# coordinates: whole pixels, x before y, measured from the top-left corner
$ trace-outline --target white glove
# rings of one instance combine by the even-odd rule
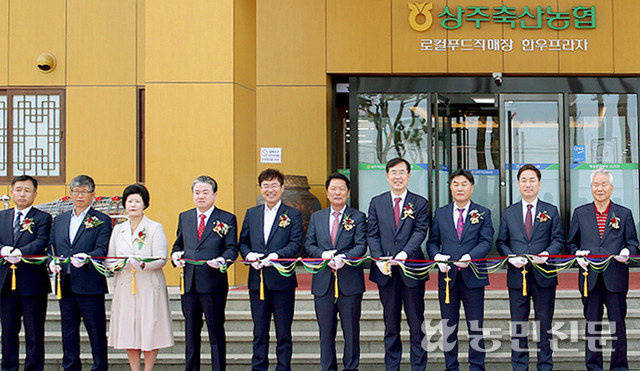
[[[219,269],[225,265],[226,261],[223,257],[220,257],[212,259],[208,261],[207,260],[207,265],[211,266],[210,267],[215,269]]]
[[[51,260],[49,263],[49,269],[51,272],[52,273],[56,274],[60,272],[62,269],[60,265],[56,264],[54,260]]]
[[[245,256],[245,260],[250,262],[254,262],[258,260],[264,256],[264,254],[262,253],[250,252]]]
[[[184,267],[186,263],[182,260],[182,256],[184,255],[184,251],[177,251],[173,253],[172,252],[171,258],[174,265],[179,268],[183,268]]]
[[[408,254],[404,251],[400,251],[394,258],[394,260],[397,260],[404,261],[408,258]]]
[[[132,257],[128,257],[127,261],[131,266],[132,268],[136,269],[140,268],[140,267],[143,263],[142,261]]]
[[[521,268],[527,264],[528,260],[524,257],[512,257],[508,259],[508,262],[517,268]]]
[[[627,262],[629,259],[630,252],[627,248],[623,248],[618,255],[614,256],[614,259],[620,263],[627,263]]]
[[[7,257],[11,255],[11,250],[12,252],[13,248],[12,246],[3,246],[0,250],[0,255],[4,256],[2,257]]]
[[[109,269],[112,270],[118,266],[124,260],[120,259],[105,259],[104,262],[105,266]]]
[[[262,260],[262,267],[268,267],[272,265],[272,264],[271,260],[275,260],[279,258],[277,254],[278,253],[273,252],[269,254]]]
[[[387,262],[389,261],[376,261],[375,263],[382,274],[386,275],[390,275],[391,273],[390,264]],[[381,258],[384,259],[389,259],[389,257],[385,257],[387,258]]]
[[[581,267],[585,270],[588,270],[589,263],[587,259],[583,257],[578,257],[576,260],[580,267]]]
[[[344,260],[343,260],[346,256],[343,254],[339,254],[335,256],[334,256],[332,260],[328,264],[330,268],[337,270],[342,268],[345,264]]]
[[[576,256],[584,256],[589,255],[590,251],[588,250],[577,250],[575,253]]]
[[[329,260],[332,259],[337,251],[338,250],[325,250],[327,251],[323,251],[321,255],[321,258],[325,260]]]
[[[433,258],[434,261],[441,262],[445,262],[449,261],[450,257],[449,255],[441,254],[442,253],[437,253]],[[444,273],[448,272],[451,268],[448,264],[442,263],[437,263],[440,272]]]
[[[469,254],[465,254],[456,262],[453,264],[460,268],[467,268],[471,259],[471,257]]]
[[[547,262],[549,253],[547,251],[543,251],[538,254],[538,256],[532,255],[531,258],[534,264],[544,264]]]
[[[78,254],[74,254],[71,258],[71,264],[76,268],[80,268],[84,265],[86,264],[87,258],[90,256],[85,253],[76,253]]]
[[[16,264],[20,262],[21,262],[22,253],[18,248],[14,249],[13,250],[8,257],[4,258],[11,264]]]

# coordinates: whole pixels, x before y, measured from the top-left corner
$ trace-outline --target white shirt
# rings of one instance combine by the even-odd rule
[[[459,208],[454,202],[453,205],[453,216],[454,226],[457,227],[458,220],[460,216],[460,213]],[[464,221],[469,211],[470,205],[470,201],[462,208],[463,210],[462,217]]]
[[[402,207],[404,206],[404,202],[406,198],[407,194],[407,190],[405,190],[402,194],[398,196],[393,193],[393,191],[391,191],[392,208],[395,207],[395,199],[399,197],[401,200],[399,204],[399,206],[402,212]]]
[[[529,203],[534,206],[531,208],[532,222],[532,226],[536,215],[536,213],[538,198],[536,198],[533,202]],[[526,221],[526,217],[528,210],[527,204],[528,205],[530,204],[523,200],[522,201],[522,207],[523,221]]]
[[[336,217],[334,217],[333,213],[337,211],[339,214],[337,217],[339,221],[341,219],[343,214],[346,209],[346,205],[339,211],[335,210],[332,208],[330,208],[329,225],[329,233],[331,236],[333,224]]]
[[[212,213],[215,208],[215,205],[212,206],[212,207],[203,213],[198,209],[196,208],[197,213],[196,226],[196,230],[197,230],[200,224],[200,215],[205,215],[204,223],[207,225],[209,219]]]
[[[14,212],[13,225],[15,225],[16,216],[19,214],[23,214],[20,217],[20,222],[22,222],[25,218],[29,211],[31,210],[32,206],[30,206],[22,210],[18,210],[17,208],[14,208]]]
[[[273,224],[277,217],[277,213],[279,208],[281,204],[281,201],[277,201],[279,202],[270,210],[265,202],[264,213],[264,220],[263,233],[265,244],[267,243]]]
[[[90,207],[89,207],[83,211],[80,215],[76,216],[76,213],[74,208],[71,212],[71,216],[69,226],[69,239],[70,243],[73,243],[78,230],[82,223]]]

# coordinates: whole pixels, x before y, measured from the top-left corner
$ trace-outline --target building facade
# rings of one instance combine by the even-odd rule
[[[26,173],[36,175],[42,182],[37,203],[49,202],[68,194],[68,183],[76,174],[85,173],[97,180],[97,195],[118,195],[126,185],[139,181],[148,185],[152,198],[148,216],[162,223],[170,241],[174,238],[178,212],[192,206],[189,185],[196,176],[210,173],[220,184],[217,206],[234,212],[241,220],[258,195],[256,176],[264,167],[276,166],[288,174],[307,175],[312,191],[326,206],[323,183],[329,171],[347,171],[354,182],[352,205],[366,211],[371,196],[387,188],[382,163],[401,154],[414,164],[410,188],[432,199],[434,207],[449,203],[446,179],[451,171],[463,167],[473,170],[477,180],[474,200],[492,209],[496,226],[502,208],[516,200],[514,173],[522,163],[537,163],[543,172],[542,198],[558,205],[567,225],[572,208],[590,199],[588,174],[593,167],[606,166],[614,171],[614,200],[632,208],[637,220],[640,195],[638,165],[639,30],[634,23],[640,2],[633,0],[537,0],[432,1],[380,0],[192,0],[179,2],[166,0],[0,0],[0,139],[0,176],[8,194],[11,176]],[[281,149],[280,163],[262,163],[261,148]],[[177,274],[167,267],[170,283],[177,283]],[[235,271],[239,281],[246,274]]]

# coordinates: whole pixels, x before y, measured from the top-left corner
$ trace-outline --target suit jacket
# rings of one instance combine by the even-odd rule
[[[538,254],[546,250],[550,255],[559,255],[564,251],[565,239],[560,216],[557,207],[539,199],[536,208],[537,212],[534,216],[531,237],[527,238],[524,226],[522,207],[522,200],[506,208],[503,212],[500,225],[498,238],[496,243],[499,252],[502,256],[528,254]],[[507,277],[507,284],[509,288],[518,289],[522,288],[522,271],[507,263],[508,268]],[[557,274],[546,277],[534,267],[531,271],[538,285],[542,287],[552,287],[558,284]],[[550,219],[542,223],[538,220],[537,215],[546,211]],[[550,270],[554,268],[544,263],[541,268]]]
[[[304,248],[308,256],[312,258],[321,258],[323,251],[337,250],[336,254],[343,254],[347,257],[362,257],[366,252],[366,217],[364,213],[350,207],[346,207],[337,233],[335,246],[331,243],[331,239],[329,223],[331,207],[313,213],[307,231]],[[347,295],[359,294],[365,291],[363,268],[346,265],[337,271],[340,292]],[[329,290],[333,273],[328,267],[313,275],[312,283],[312,294],[320,296],[325,295]],[[350,217],[355,225],[348,231],[343,224],[346,217]]]
[[[465,219],[461,239],[458,238],[453,219],[454,202],[436,210],[431,227],[427,248],[431,260],[438,253],[449,255],[451,260],[457,260],[467,253],[473,259],[480,259],[485,257],[491,249],[494,230],[492,224],[490,210],[477,204],[470,202],[468,213]],[[489,285],[488,274],[482,274],[477,277],[470,267],[458,270],[456,266],[452,266],[449,275],[451,285],[455,284],[457,278],[460,277],[468,288],[476,288]],[[472,224],[468,214],[476,209],[480,215],[479,222]],[[439,272],[439,288],[444,289],[446,284],[444,280],[445,274]]]
[[[245,257],[250,252],[262,253],[266,256],[274,251],[281,258],[294,258],[301,249],[303,241],[303,229],[301,213],[291,206],[281,203],[267,241],[264,241],[264,204],[248,209],[245,216],[240,236],[240,253]],[[263,276],[265,284],[268,289],[278,291],[297,288],[297,280],[295,273],[288,277],[283,277],[274,267],[263,267]],[[252,290],[258,290],[260,286],[260,272],[254,268],[249,269],[248,288]],[[279,226],[279,218],[285,215],[290,218],[290,224],[285,227]]]
[[[397,230],[395,225],[392,196],[390,190],[373,198],[370,203],[367,227],[367,240],[370,250],[371,256],[375,258],[394,256],[401,251],[405,251],[409,259],[424,260],[424,255],[421,244],[425,241],[430,223],[430,215],[428,201],[423,197],[408,191],[400,215],[400,219]],[[371,265],[370,280],[383,287],[388,283],[389,277],[381,273],[376,265]],[[402,274],[403,283],[409,287],[416,287],[428,280],[428,276],[421,280],[415,280]],[[413,217],[403,217],[405,208],[413,206]]]
[[[572,218],[567,241],[568,249],[572,255],[578,250],[589,250],[591,255],[618,255],[622,249],[627,248],[631,255],[638,255],[638,239],[632,214],[629,209],[611,202],[609,213],[602,240],[600,238],[596,220],[594,203],[585,204],[575,209]],[[629,278],[628,265],[611,260],[607,268],[602,273],[606,288],[612,292],[628,292]],[[598,273],[590,268],[588,278],[588,288],[592,289],[596,283]],[[620,219],[618,228],[613,230],[609,224],[614,216]],[[579,273],[579,288],[582,293],[584,282],[584,276]]]
[[[222,257],[228,260],[235,260],[237,256],[237,223],[235,215],[215,207],[208,220],[200,240],[198,242],[197,233],[198,225],[196,208],[180,213],[179,218],[177,236],[172,252],[184,251],[183,259],[210,260],[218,257]],[[210,293],[228,290],[227,274],[212,268],[206,264],[198,265],[187,263],[184,268],[184,278],[185,292],[190,292],[194,286],[198,293]],[[224,223],[230,227],[227,233],[222,237],[213,231],[217,221]]]
[[[85,253],[93,257],[105,257],[107,254],[110,236],[112,228],[111,219],[106,215],[90,207],[87,212],[85,219],[92,216],[104,222],[95,227],[87,228],[83,222],[79,227],[73,242],[69,241],[69,226],[72,210],[59,215],[53,220],[50,237],[51,254],[58,256],[69,257],[78,253]],[[61,276],[63,288],[67,279],[71,280],[71,289],[74,294],[95,295],[107,293],[107,286],[105,277],[96,270],[92,263],[88,262],[79,268],[75,268],[69,263],[62,264]]]
[[[13,226],[15,215],[14,208],[0,211],[0,246],[12,246],[19,249],[23,255],[46,255],[47,245],[52,221],[52,217],[47,213],[32,207],[24,218],[32,221],[31,233],[27,230],[18,232],[18,235],[14,245]],[[51,292],[51,286],[46,264],[35,265],[22,262],[16,265],[16,285],[17,290],[21,295],[28,296],[45,295]],[[0,267],[0,289],[3,289],[11,281],[10,264],[5,261]]]

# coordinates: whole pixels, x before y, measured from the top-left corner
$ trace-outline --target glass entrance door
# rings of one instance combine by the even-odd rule
[[[500,112],[501,122],[505,123],[501,131],[501,140],[504,145],[501,154],[502,169],[501,178],[501,204],[503,208],[521,200],[517,185],[517,173],[519,168],[525,164],[533,164],[542,172],[542,184],[538,198],[555,205],[562,209],[562,200],[564,200],[564,187],[561,187],[564,170],[564,161],[560,161],[564,152],[560,135],[561,121],[563,117],[562,94],[520,94],[508,95],[500,95]]]

